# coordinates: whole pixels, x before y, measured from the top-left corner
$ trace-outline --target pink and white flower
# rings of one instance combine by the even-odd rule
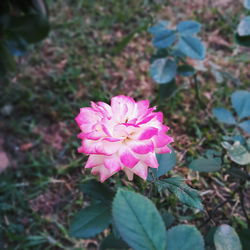
[[[103,182],[108,178],[121,170],[125,172],[129,180],[133,180],[133,175],[135,174],[146,180],[148,173],[148,167],[154,168],[158,168],[158,164],[156,154],[170,153],[169,143],[173,142],[173,138],[165,133],[170,129],[163,124],[163,114],[160,112],[155,112],[156,107],[149,108],[149,100],[144,100],[136,102],[133,98],[121,95],[111,98],[111,105],[101,102],[96,103],[92,102],[90,107],[81,108],[79,113],[75,119],[82,132],[77,136],[82,139],[82,143],[77,152],[89,155],[85,168],[92,168],[91,173],[100,176],[100,181]]]

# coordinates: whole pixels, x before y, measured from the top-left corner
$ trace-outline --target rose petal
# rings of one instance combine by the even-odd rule
[[[154,145],[151,140],[146,140],[142,141],[131,141],[129,145],[133,152],[137,153],[138,154],[146,154],[150,152],[153,152],[154,150]]]
[[[120,160],[126,167],[133,168],[139,161],[134,155],[131,151],[125,148],[122,148],[119,153],[120,157]]]

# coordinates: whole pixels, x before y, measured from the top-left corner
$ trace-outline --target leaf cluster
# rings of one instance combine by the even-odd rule
[[[169,29],[170,22],[161,20],[155,25],[148,30],[152,34],[153,38],[152,43],[156,49],[156,53],[152,56],[151,63],[150,74],[156,83],[161,84],[166,84],[171,82],[177,76],[191,76],[195,73],[195,69],[189,63],[188,65],[187,59],[202,60],[205,58],[206,50],[204,45],[201,41],[196,35],[200,30],[201,26],[198,22],[190,20],[181,22],[177,25],[175,29]]]

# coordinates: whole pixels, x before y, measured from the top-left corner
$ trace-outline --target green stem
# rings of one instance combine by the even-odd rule
[[[198,102],[201,109],[205,108],[205,105],[202,101],[200,97],[199,85],[198,84],[197,76],[195,73],[193,77],[195,89],[195,94]]]

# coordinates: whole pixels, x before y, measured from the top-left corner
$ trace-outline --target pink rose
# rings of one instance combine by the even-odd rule
[[[136,102],[133,98],[121,95],[111,98],[111,105],[101,102],[96,103],[92,102],[90,107],[81,108],[79,114],[75,119],[82,132],[78,136],[82,141],[82,145],[78,148],[78,152],[89,155],[85,168],[92,168],[91,174],[100,175],[100,181],[103,182],[108,178],[121,170],[125,172],[129,180],[133,180],[133,175],[135,174],[146,180],[148,173],[148,167],[154,168],[158,168],[158,164],[156,154],[167,153],[171,152],[168,146],[169,143],[173,142],[173,138],[166,134],[169,128],[163,124],[163,114],[160,112],[154,112],[157,107],[149,108],[149,100],[144,100]]]

